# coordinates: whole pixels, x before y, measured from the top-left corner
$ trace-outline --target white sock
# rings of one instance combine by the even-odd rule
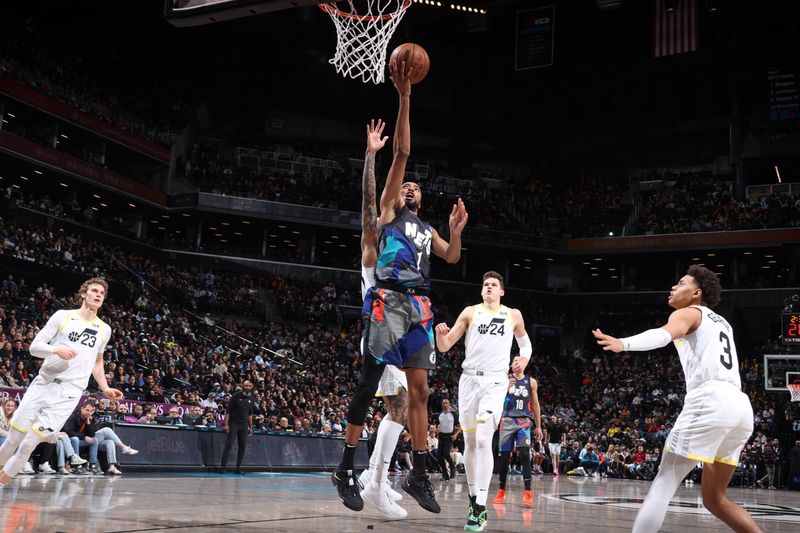
[[[492,425],[486,422],[478,422],[475,436],[476,444],[475,465],[476,503],[485,507],[488,497],[488,492],[491,481],[494,462],[492,450],[492,441],[495,429]]]
[[[464,466],[468,484],[468,492],[469,496],[476,496],[476,433],[473,431],[464,431],[463,433],[465,442],[464,459]]]
[[[376,443],[370,462],[370,468],[372,471],[375,482],[380,486],[386,479],[392,456],[395,450],[400,435],[404,429],[403,425],[393,421],[390,414],[387,414],[380,423],[377,434]]]
[[[682,481],[698,462],[688,459],[666,451],[663,455],[658,474],[652,483],[649,492],[636,517],[633,528],[632,533],[646,533],[657,532],[661,527],[670,501]]]

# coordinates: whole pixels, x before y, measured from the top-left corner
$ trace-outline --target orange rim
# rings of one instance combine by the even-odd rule
[[[320,9],[330,14],[335,14],[341,17],[353,19],[360,21],[391,20],[410,6],[412,0],[404,0],[402,4],[398,10],[392,13],[378,16],[372,15],[360,15],[352,13],[348,13],[340,10],[333,4],[325,2],[321,2],[319,5]]]

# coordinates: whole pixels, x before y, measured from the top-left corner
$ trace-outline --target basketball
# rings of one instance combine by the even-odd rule
[[[398,69],[400,62],[405,61],[407,67],[413,64],[413,71],[410,80],[411,84],[416,84],[422,81],[426,76],[429,70],[430,64],[428,53],[420,45],[413,43],[405,43],[396,47],[391,54],[390,58],[390,62],[396,60],[398,63]]]

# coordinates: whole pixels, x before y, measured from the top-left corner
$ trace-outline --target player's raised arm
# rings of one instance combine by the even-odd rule
[[[449,217],[450,237],[450,241],[445,241],[438,233],[435,229],[432,229],[432,250],[434,254],[440,257],[449,263],[453,264],[459,262],[461,251],[461,235],[468,220],[468,214],[463,202],[460,197],[454,206]]]
[[[388,136],[382,136],[386,124],[379,118],[376,123],[374,119],[366,126],[367,136],[367,143],[364,167],[362,177],[362,215],[361,220],[362,230],[361,239],[362,265],[369,267],[375,266],[377,258],[377,217],[376,194],[375,159],[376,154],[386,143]]]
[[[592,331],[598,345],[602,346],[604,351],[611,351],[617,353],[624,351],[645,351],[654,350],[665,346],[675,339],[684,337],[699,325],[701,318],[700,312],[697,308],[685,307],[672,312],[666,325],[659,328],[654,328],[630,337],[619,339],[603,333],[599,328]]]
[[[447,352],[463,335],[469,325],[473,312],[473,307],[469,306],[464,309],[457,319],[452,329],[445,323],[438,324],[435,329],[436,337],[436,345],[440,352]]]
[[[394,60],[390,64],[391,79],[399,94],[399,105],[397,122],[393,140],[393,160],[382,194],[380,202],[380,224],[390,223],[396,216],[395,210],[402,206],[400,195],[407,161],[409,157],[411,148],[410,123],[409,113],[410,105],[411,84],[409,79],[411,66],[406,66],[404,61],[399,64]]]

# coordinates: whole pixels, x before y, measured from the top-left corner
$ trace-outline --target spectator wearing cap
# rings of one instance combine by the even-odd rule
[[[208,393],[207,398],[200,402],[200,407],[204,408],[204,409],[208,408],[217,410],[218,406],[215,396],[216,398],[215,392],[212,391]],[[219,383],[215,383],[215,387],[219,386]]]

